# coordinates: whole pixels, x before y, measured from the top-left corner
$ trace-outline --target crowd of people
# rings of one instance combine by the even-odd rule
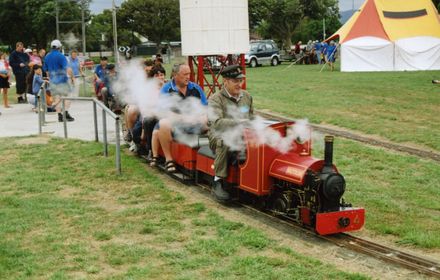
[[[302,45],[302,41],[298,41],[294,46],[290,53],[290,55],[294,57],[297,64],[315,64],[328,63],[332,72],[334,69],[334,63],[337,56],[337,45],[334,41],[330,41],[330,43],[323,41],[322,42],[309,40],[305,46]]]
[[[143,115],[139,104],[124,104],[125,100],[119,96],[114,86],[118,81],[118,73],[114,64],[109,64],[107,57],[101,57],[100,62],[94,70],[94,86],[96,97],[117,114],[123,114],[125,126],[124,139],[131,144],[131,149],[147,159],[151,167],[159,165],[160,149],[165,160],[164,165],[166,171],[172,173],[177,171],[171,150],[172,139],[178,139],[180,135],[194,135],[207,134],[209,146],[215,155],[214,169],[215,173],[214,184],[214,193],[218,199],[224,201],[229,199],[229,194],[225,186],[228,175],[228,156],[233,149],[223,142],[223,133],[253,118],[253,103],[251,95],[242,89],[242,84],[245,77],[239,65],[226,66],[220,73],[223,78],[223,86],[221,91],[214,94],[209,101],[199,85],[190,81],[191,70],[188,64],[177,64],[173,66],[170,80],[165,80],[166,74],[161,56],[157,54],[155,60],[146,59],[142,64],[147,80],[153,81],[159,96],[159,108],[168,106],[165,114],[155,114]],[[58,114],[58,121],[75,121],[68,111],[70,106],[69,102],[65,103],[66,115],[61,114],[60,97],[70,95],[75,84],[75,79],[83,75],[76,51],[72,51],[67,58],[61,51],[62,44],[58,39],[50,43],[51,48],[47,55],[44,49],[26,50],[21,42],[16,43],[16,50],[11,53],[8,60],[4,54],[0,54],[0,84],[4,98],[4,107],[9,108],[7,96],[11,74],[15,76],[17,92],[17,103],[24,103],[28,97],[36,98],[31,102],[35,107],[39,95],[47,94],[54,100],[52,105]],[[194,102],[202,113],[198,115],[183,108],[191,103],[184,102]],[[150,98],[146,94],[143,98]]]
[[[3,102],[4,108],[11,108],[8,99],[8,90],[11,85],[11,77],[14,76],[16,89],[17,103],[28,103],[33,105],[32,111],[37,112],[37,104],[38,100],[45,100],[47,109],[50,112],[56,111],[58,114],[58,119],[61,123],[64,118],[61,112],[61,96],[70,96],[78,85],[76,79],[84,75],[80,66],[77,50],[72,50],[67,58],[61,51],[62,43],[58,40],[53,40],[50,45],[49,53],[46,54],[46,49],[42,48],[25,48],[23,42],[17,42],[15,49],[7,57],[6,53],[0,52],[0,90],[3,96]],[[70,102],[66,102],[66,121],[74,121],[68,110],[70,106]]]

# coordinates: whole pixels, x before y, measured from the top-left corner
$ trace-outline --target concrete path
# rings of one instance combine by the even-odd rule
[[[26,136],[33,135],[38,135],[38,114],[32,112],[32,106],[28,104],[11,104],[12,108],[7,109],[0,105],[0,133],[0,137]],[[89,101],[73,101],[69,113],[75,118],[75,122],[68,122],[67,125],[68,138],[72,138],[91,141],[95,139],[93,112],[93,102]],[[58,121],[58,117],[56,113],[46,113],[46,123],[43,127],[43,133],[59,137],[64,137],[63,123]],[[115,121],[109,116],[107,116],[107,138],[110,143],[115,143]],[[98,134],[99,140],[101,143],[103,139],[102,128],[102,110],[97,105],[98,125]],[[122,136],[121,141],[122,144]]]

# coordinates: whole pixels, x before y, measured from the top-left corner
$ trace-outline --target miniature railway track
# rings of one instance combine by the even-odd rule
[[[388,247],[363,239],[347,234],[336,234],[338,235],[326,236],[321,237],[340,246],[348,248],[354,251],[369,255],[375,258],[391,263],[399,265],[411,270],[427,275],[435,277],[440,279],[440,263],[439,263],[413,255]]]
[[[343,248],[363,254],[368,255],[376,259],[395,265],[401,266],[409,270],[414,271],[433,277],[440,279],[440,263],[413,255],[405,252],[363,239],[344,233],[327,236],[322,236],[317,234],[312,231],[297,224],[291,219],[286,217],[275,216],[267,211],[262,211],[250,205],[244,204],[238,201],[235,201],[231,204],[239,207],[241,213],[247,215],[252,216],[259,215],[272,225],[277,225],[279,230],[280,224],[289,230],[293,229],[309,236],[325,240]],[[211,196],[211,187],[205,184],[198,183],[194,189],[199,193],[205,196]],[[189,183],[184,175],[179,173],[169,174],[172,178],[187,185]]]
[[[388,149],[413,155],[423,158],[430,159],[435,161],[440,162],[440,153],[438,152],[425,150],[411,147],[404,145],[381,140],[374,139],[370,137],[364,136],[351,132],[330,128],[321,125],[313,124],[309,124],[317,131],[330,134],[348,139],[368,144],[370,145],[383,147]],[[294,119],[285,117],[278,115],[270,113],[260,111],[256,111],[258,115],[270,119],[282,121],[294,121]]]

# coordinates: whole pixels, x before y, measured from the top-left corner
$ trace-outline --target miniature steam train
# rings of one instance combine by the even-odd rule
[[[354,208],[342,199],[345,189],[345,180],[332,163],[333,151],[333,137],[325,136],[325,160],[318,159],[311,156],[311,140],[302,142],[297,139],[293,141],[291,150],[284,154],[264,144],[260,145],[254,145],[246,144],[246,158],[241,159],[237,156],[229,162],[229,175],[226,180],[230,188],[230,192],[237,198],[252,199],[259,202],[267,210],[277,215],[285,217],[315,231],[321,235],[325,235],[358,230],[363,226],[365,218],[365,210],[361,208]],[[172,142],[171,151],[181,179],[194,182],[212,182],[214,174],[214,155],[208,145],[207,139],[202,136],[194,136],[198,138],[191,144],[187,143],[181,143],[176,140]],[[292,121],[288,123],[274,123],[268,126],[286,138],[287,129],[295,125]],[[244,136],[245,141],[249,143],[250,133],[245,131]]]

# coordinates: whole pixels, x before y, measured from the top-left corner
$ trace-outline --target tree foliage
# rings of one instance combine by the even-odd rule
[[[113,50],[114,41],[113,36],[113,25],[112,10],[104,10],[103,12],[97,15],[92,15],[91,20],[87,28],[87,50]],[[139,40],[131,31],[120,25],[121,19],[119,18],[117,19],[118,25],[117,27],[118,31],[118,44],[125,46],[131,46],[139,43]]]
[[[0,3],[0,24],[2,27],[0,30],[0,42],[15,47],[15,42],[22,41],[27,45],[34,45],[38,47],[46,47],[47,44],[56,37],[56,14],[55,10],[56,4],[56,0],[2,0]],[[59,0],[59,19],[62,21],[77,21],[81,20],[81,4],[83,4],[86,10],[87,19],[89,15],[89,4],[91,0],[77,0],[75,1]],[[71,32],[77,35],[81,32],[81,24],[59,24],[61,34]]]
[[[125,28],[136,32],[154,42],[158,45],[163,41],[180,40],[180,21],[179,0],[126,0],[122,5],[119,14],[119,25]]]
[[[336,25],[339,17],[338,0],[249,0],[249,10],[250,26],[253,30],[258,32],[264,37],[269,37],[282,42],[285,48],[289,49],[292,43],[292,39],[294,35],[302,32],[298,29],[306,23],[309,23],[306,29],[310,31],[310,35],[317,39],[319,33],[322,28],[318,28],[318,22],[324,18]]]

